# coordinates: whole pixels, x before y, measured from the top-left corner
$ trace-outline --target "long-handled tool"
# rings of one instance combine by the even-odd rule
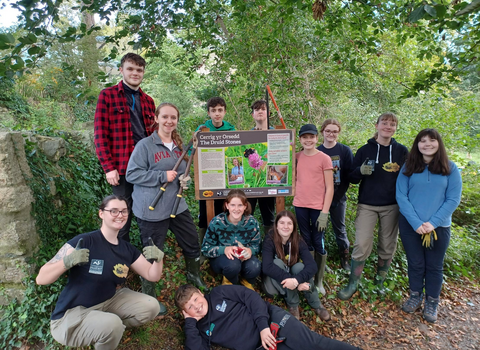
[[[149,207],[149,210],[153,211],[158,202],[166,190],[166,186],[167,187],[169,182],[166,182],[161,185],[159,190]],[[180,165],[184,157],[192,146],[194,138],[192,138],[184,149],[181,155],[178,159],[172,170],[176,171]]]
[[[281,123],[284,129],[286,129],[286,125],[284,121],[279,108],[273,96],[273,94],[268,84],[267,86],[267,90],[270,97],[275,108],[276,108],[278,116],[279,116]]]
[[[192,149],[186,167],[184,175],[184,178],[188,176],[190,172],[190,168],[196,151],[197,145],[197,135],[199,131],[198,131],[193,135],[192,142],[193,142],[191,147]],[[178,193],[177,193],[176,197],[172,211],[170,215],[171,219],[176,217],[176,213],[183,193],[183,187],[184,186],[180,185]]]

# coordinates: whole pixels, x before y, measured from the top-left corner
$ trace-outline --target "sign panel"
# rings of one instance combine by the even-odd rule
[[[271,130],[233,131],[217,132],[198,132],[198,144],[195,156],[195,190],[197,199],[212,199],[225,198],[230,190],[236,188],[242,188],[248,197],[290,196],[294,195],[295,173],[295,155],[294,151],[295,139],[295,129],[273,129]]]

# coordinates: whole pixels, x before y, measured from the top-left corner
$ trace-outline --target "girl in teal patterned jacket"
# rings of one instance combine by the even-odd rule
[[[214,272],[224,276],[222,284],[238,284],[238,282],[250,289],[254,290],[253,285],[256,278],[261,273],[261,265],[257,257],[260,250],[260,244],[261,240],[259,226],[257,220],[251,215],[251,207],[244,192],[238,188],[230,191],[224,203],[224,208],[225,212],[214,217],[208,226],[201,250],[204,255],[210,258],[210,264]]]

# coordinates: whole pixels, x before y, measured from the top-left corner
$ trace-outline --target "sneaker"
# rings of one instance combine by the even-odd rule
[[[232,285],[232,283],[224,276],[223,275],[222,285]]]
[[[402,307],[402,311],[409,313],[413,313],[421,307],[423,299],[423,295],[418,292],[410,291],[410,295],[409,299],[406,300]]]
[[[255,291],[255,290],[252,284],[247,281],[246,279],[242,278],[240,278],[240,284],[246,287],[247,288],[252,290]]]
[[[317,309],[313,309],[313,310],[317,316],[318,316],[324,321],[328,321],[332,318],[331,317],[329,313],[324,307],[321,307]]]
[[[426,321],[430,323],[435,323],[437,320],[437,318],[439,298],[433,298],[429,296],[428,297],[425,301],[423,316]]]
[[[300,319],[300,315],[298,306],[288,306],[288,312],[293,316],[298,319]]]

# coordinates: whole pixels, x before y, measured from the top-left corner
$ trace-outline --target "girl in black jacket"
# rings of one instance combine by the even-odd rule
[[[309,304],[317,315],[323,320],[327,321],[330,319],[330,315],[320,302],[319,297],[313,282],[313,278],[317,270],[317,266],[306,244],[298,233],[297,228],[297,222],[293,214],[288,211],[282,211],[276,217],[273,228],[264,240],[262,254],[263,259],[262,266],[262,270],[264,275],[263,282],[264,289],[267,294],[272,295],[280,294],[284,297],[289,311],[295,317],[299,318],[299,291],[303,292]]]

